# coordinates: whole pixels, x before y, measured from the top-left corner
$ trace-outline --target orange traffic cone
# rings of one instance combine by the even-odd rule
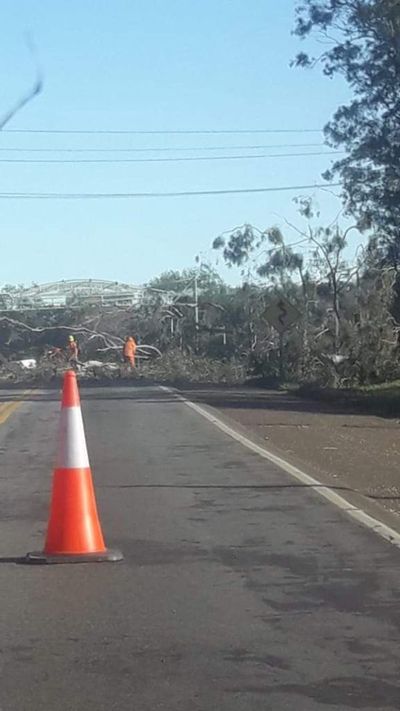
[[[47,563],[70,563],[99,561],[114,561],[121,560],[123,556],[120,552],[106,549],[98,516],[90,466],[87,451],[76,375],[74,371],[67,371],[64,376],[60,420],[58,454],[54,472],[50,515],[44,551],[37,553],[28,553],[27,558],[28,562]]]

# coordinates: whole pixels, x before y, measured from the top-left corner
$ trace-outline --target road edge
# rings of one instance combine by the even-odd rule
[[[400,548],[400,533],[351,503],[335,492],[329,487],[279,456],[269,451],[266,447],[259,445],[212,413],[200,405],[189,400],[176,389],[167,386],[159,385],[158,387],[164,392],[171,394],[178,400],[194,411],[230,437],[238,442],[248,449],[271,462],[297,480],[313,489],[320,496],[346,513],[349,517],[373,531],[373,532],[393,545]]]

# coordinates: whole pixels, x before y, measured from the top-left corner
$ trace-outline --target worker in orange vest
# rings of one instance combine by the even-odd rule
[[[68,360],[73,367],[77,365],[79,352],[79,347],[77,342],[73,335],[68,336]]]
[[[127,336],[125,341],[123,349],[123,353],[124,361],[129,364],[132,369],[135,367],[135,358],[137,346],[135,339],[131,336]]]

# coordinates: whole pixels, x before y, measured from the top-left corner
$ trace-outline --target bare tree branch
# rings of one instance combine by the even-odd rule
[[[123,343],[123,339],[108,333],[94,331],[84,326],[78,325],[70,325],[68,326],[60,325],[41,327],[32,327],[18,320],[4,316],[0,318],[0,324],[3,323],[12,326],[21,331],[27,331],[31,333],[41,334],[49,332],[55,332],[59,330],[83,334],[87,334],[91,339],[97,337],[103,339],[105,345],[110,346],[121,347]]]
[[[34,46],[30,38],[27,38],[27,44],[36,68],[36,76],[35,81],[31,89],[18,100],[13,107],[4,114],[0,119],[0,131],[4,129],[4,128],[14,116],[39,94],[40,94],[43,88],[43,78],[41,69],[38,63]]]

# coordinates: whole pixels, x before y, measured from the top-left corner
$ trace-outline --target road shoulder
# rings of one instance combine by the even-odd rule
[[[298,468],[345,499],[351,505],[400,534],[400,448],[399,442],[400,428],[398,421],[350,412],[338,411],[329,406],[297,398],[278,391],[251,390],[243,388],[227,388],[198,387],[185,389],[180,392],[184,397],[206,409],[242,435],[294,467]]]

